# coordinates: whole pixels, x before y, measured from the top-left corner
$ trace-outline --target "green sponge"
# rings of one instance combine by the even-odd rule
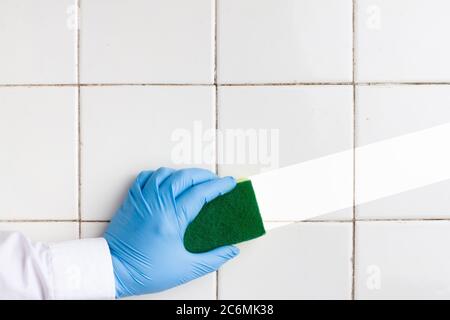
[[[194,253],[198,253],[208,251],[221,246],[234,244],[256,238],[265,234],[264,225],[259,210],[258,205],[252,185],[251,181],[247,180],[238,183],[232,191],[217,198],[204,206],[198,215],[187,228],[184,237],[184,245],[187,250]]]

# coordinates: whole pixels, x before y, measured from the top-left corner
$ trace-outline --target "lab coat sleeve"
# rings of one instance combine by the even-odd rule
[[[69,241],[51,244],[39,243],[34,243],[18,232],[0,232],[0,299],[113,299],[115,295],[115,285],[111,257],[108,245],[103,238],[97,238]]]

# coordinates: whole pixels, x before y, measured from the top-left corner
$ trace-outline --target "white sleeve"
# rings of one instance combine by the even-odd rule
[[[76,240],[52,244],[38,243],[33,243],[21,234],[17,232],[0,232],[0,299],[113,299],[115,295],[115,282],[109,248],[104,238]]]

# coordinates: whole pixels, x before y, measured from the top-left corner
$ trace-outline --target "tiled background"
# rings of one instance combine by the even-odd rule
[[[136,173],[143,169],[164,166],[181,167],[173,163],[171,134],[178,128],[192,128],[194,121],[201,121],[204,128],[274,128],[280,130],[279,165],[291,164],[422,129],[450,121],[450,46],[448,40],[450,2],[446,0],[37,0],[0,0],[0,229],[18,229],[36,240],[54,241],[101,235]],[[450,298],[450,181],[439,183],[305,222],[292,224],[271,230],[265,238],[240,245],[241,255],[218,272],[178,288],[142,298],[192,299],[275,298],[375,299],[384,298]],[[217,170],[219,174],[247,175],[260,171],[258,166],[246,164],[191,164]],[[358,196],[358,172],[363,168],[356,157],[353,196]],[[217,145],[218,153],[227,151]]]

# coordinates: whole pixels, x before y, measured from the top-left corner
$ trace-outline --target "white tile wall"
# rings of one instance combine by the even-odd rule
[[[279,165],[290,164],[353,148],[353,140],[359,146],[446,123],[450,120],[450,47],[447,40],[449,2],[444,0],[156,0],[91,0],[87,1],[63,0],[2,0],[0,9],[0,230],[20,230],[36,240],[54,241],[78,238],[79,222],[82,237],[99,236],[120,203],[132,179],[140,170],[162,166],[218,168],[221,174],[246,175],[257,172],[262,167],[248,163],[225,164],[215,157],[215,137],[219,144],[218,155],[229,154],[219,138],[220,131],[206,129],[279,129]],[[449,298],[449,264],[447,257],[450,205],[447,194],[449,181],[405,193],[319,218],[326,221],[305,222],[273,229],[263,238],[240,245],[241,256],[220,269],[218,280],[213,274],[181,287],[160,294],[138,297],[143,299],[290,298],[370,299],[393,298]],[[180,163],[178,145],[180,134],[187,134],[198,143]],[[342,190],[356,195],[371,182],[357,180],[364,165],[355,158],[355,190]]]
[[[140,171],[160,167],[201,166],[213,169],[214,165],[205,163],[202,158],[186,157],[186,162],[178,163],[179,159],[172,154],[174,147],[179,144],[175,130],[193,130],[197,124],[205,130],[214,128],[214,89],[209,86],[131,86],[109,87],[82,87],[81,94],[81,140],[82,144],[81,179],[81,206],[83,219],[104,220],[111,217],[122,201],[131,183]],[[193,134],[191,139],[196,139]]]
[[[125,299],[130,300],[216,300],[216,273],[210,273],[201,278],[193,280],[193,281],[171,289],[161,292],[154,294],[150,294],[139,296],[127,298]]]
[[[223,266],[219,273],[219,298],[224,299],[351,299],[352,271],[351,265],[352,249],[352,223],[314,223],[310,222],[286,225],[269,231],[264,238],[239,245],[241,251],[239,256]]]
[[[357,88],[356,143],[358,147],[379,141],[430,128],[450,122],[450,86],[435,85],[407,86],[361,86]],[[357,206],[356,212],[358,219],[365,219],[400,218],[404,219],[425,218],[450,218],[450,199],[448,195],[450,188],[450,181],[441,182]],[[366,170],[373,168],[372,161],[363,162],[356,158],[356,196],[366,188],[370,188],[371,181],[364,181],[360,178]],[[391,183],[387,179],[386,186]]]
[[[213,83],[214,39],[213,0],[168,0],[164,1],[158,0],[90,0],[82,1],[81,8],[80,62],[81,66],[81,82],[87,83]]]
[[[448,59],[450,52],[450,42],[443,40],[447,37],[445,31],[450,29],[450,21],[447,16],[450,9],[450,2],[445,0],[356,0],[357,7],[356,14],[356,41],[355,45],[357,66],[356,70],[357,80],[371,82],[396,81],[417,82],[450,81],[450,63]]]
[[[218,78],[219,83],[251,83],[324,82],[329,81],[342,82],[351,81],[352,75],[352,0],[245,0],[218,0],[217,34]]]
[[[414,222],[363,222],[357,223],[356,244],[356,298],[361,299],[450,299],[450,257],[447,253],[447,248],[450,241],[450,221],[416,221]]]
[[[0,84],[25,84],[48,83],[56,84],[76,82],[76,0],[43,0],[39,1],[29,0],[1,0],[0,5],[0,50],[1,54],[0,65]]]
[[[262,149],[255,151],[256,164],[251,164],[250,153],[245,161],[242,165],[237,161],[228,161],[227,153],[237,151],[226,144],[227,140],[221,141],[218,149],[224,162],[220,167],[220,172],[225,175],[246,176],[278,167],[282,167],[313,159],[352,148],[353,140],[353,95],[351,86],[233,86],[219,88],[219,129],[223,131],[240,129],[257,131],[266,130],[269,136],[273,133],[273,138],[266,143],[269,150],[263,154]],[[260,136],[261,144],[265,136]],[[270,149],[272,141],[274,150]],[[279,136],[278,143],[275,136]]]

